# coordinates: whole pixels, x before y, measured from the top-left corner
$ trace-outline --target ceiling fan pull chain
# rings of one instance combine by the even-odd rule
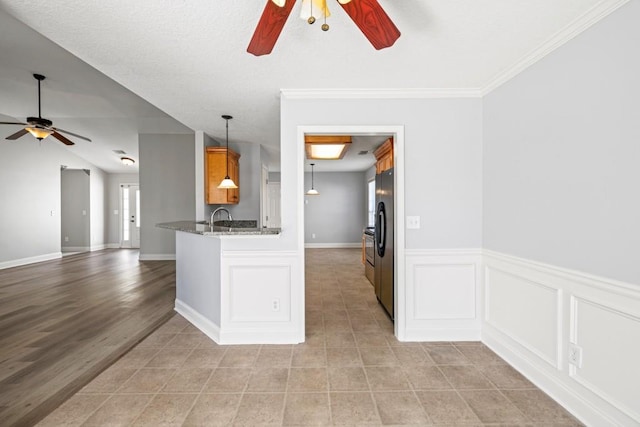
[[[329,26],[326,22],[327,15],[328,13],[328,9],[326,4],[326,0],[323,0],[323,8],[324,22],[321,28],[325,32],[329,30]]]
[[[315,23],[316,19],[313,15],[313,0],[311,0],[309,1],[310,5],[310,16],[307,21],[310,25],[314,23]]]

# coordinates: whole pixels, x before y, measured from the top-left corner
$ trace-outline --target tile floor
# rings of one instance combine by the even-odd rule
[[[307,250],[306,283],[306,343],[297,345],[218,346],[177,314],[166,323],[41,422],[39,426],[143,426],[292,425],[350,425],[579,426],[579,422],[480,342],[400,343],[393,336],[392,323],[376,301],[372,287],[364,276],[358,249],[321,250]]]

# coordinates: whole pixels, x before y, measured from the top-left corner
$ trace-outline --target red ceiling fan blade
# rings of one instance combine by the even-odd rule
[[[297,0],[286,0],[284,7],[278,7],[272,0],[268,0],[265,8],[248,47],[247,52],[257,56],[265,55],[271,53],[274,46],[294,5]]]
[[[66,145],[74,145],[74,142],[73,142],[64,136],[59,133],[55,131],[54,131],[51,136],[52,136],[60,141]]]
[[[21,130],[5,138],[8,140],[15,140],[23,136],[29,132],[25,129],[21,129]]]
[[[88,138],[83,136],[66,130],[59,128],[52,128],[54,131],[64,133],[69,134],[78,138],[85,140],[89,142],[93,142]]]
[[[341,5],[346,12],[374,47],[378,50],[392,46],[401,34],[399,30],[376,0],[353,0],[348,3]]]

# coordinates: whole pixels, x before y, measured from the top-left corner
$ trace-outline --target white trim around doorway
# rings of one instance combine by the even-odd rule
[[[302,195],[304,191],[304,137],[305,133],[322,134],[343,134],[356,135],[389,134],[393,135],[395,179],[394,190],[395,216],[395,263],[394,267],[395,283],[395,311],[394,334],[401,341],[406,341],[406,289],[405,254],[405,203],[404,190],[405,186],[404,167],[404,157],[405,137],[403,125],[344,125],[328,126],[310,125],[306,126],[302,125],[297,127],[297,141],[296,146],[298,162],[297,169],[297,192]],[[304,255],[304,197],[297,197],[298,204],[297,211],[298,246]],[[305,256],[301,256],[302,264]]]

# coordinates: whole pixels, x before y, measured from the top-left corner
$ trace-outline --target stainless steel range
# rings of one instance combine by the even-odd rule
[[[368,227],[364,230],[365,250],[365,275],[372,285],[375,285],[375,227]]]

